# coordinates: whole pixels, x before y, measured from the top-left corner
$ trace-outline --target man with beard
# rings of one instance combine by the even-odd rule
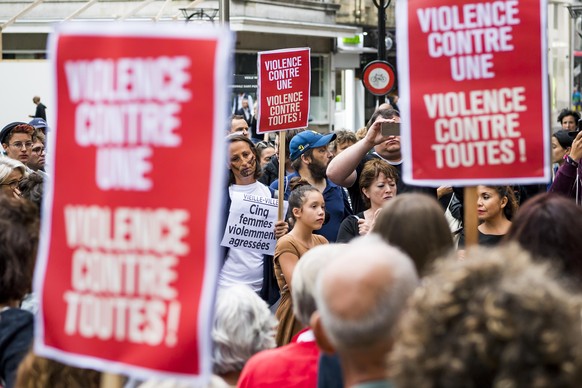
[[[322,193],[325,201],[326,221],[321,229],[313,232],[324,236],[330,242],[336,241],[340,225],[345,217],[352,214],[347,196],[342,188],[329,180],[326,175],[327,166],[332,158],[332,155],[328,148],[328,144],[336,138],[335,134],[322,135],[314,131],[307,130],[294,136],[290,143],[290,157],[296,172],[285,177],[284,187],[286,192],[283,198],[287,199],[290,193],[289,182],[294,176],[299,176]],[[271,184],[272,190],[278,190],[278,179]]]
[[[399,176],[397,184],[398,194],[409,192],[422,192],[436,197],[436,188],[407,185],[401,179],[402,171],[401,136],[383,136],[381,130],[381,122],[391,122],[400,123],[400,118],[398,112],[392,109],[378,109],[372,116],[367,125],[368,130],[365,138],[350,147],[332,160],[327,170],[327,174],[330,180],[337,184],[348,188],[355,214],[365,210],[364,203],[361,196],[361,189],[359,183],[360,174],[366,162],[373,158],[379,158],[386,161],[397,169]]]

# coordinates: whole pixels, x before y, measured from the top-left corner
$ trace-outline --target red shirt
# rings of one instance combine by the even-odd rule
[[[249,359],[242,371],[237,387],[241,388],[262,387],[313,387],[317,387],[317,374],[319,351],[311,330],[306,328],[293,339],[297,341],[275,349],[266,350],[258,353]]]

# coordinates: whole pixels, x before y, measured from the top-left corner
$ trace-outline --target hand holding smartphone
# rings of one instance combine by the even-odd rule
[[[381,125],[381,132],[383,136],[400,136],[400,123],[392,122],[382,122]]]

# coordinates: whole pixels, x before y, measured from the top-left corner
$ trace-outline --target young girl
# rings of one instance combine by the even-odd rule
[[[289,213],[294,222],[293,230],[278,240],[275,251],[274,262],[275,275],[281,292],[281,300],[276,313],[279,323],[276,339],[277,345],[281,346],[290,342],[293,336],[303,328],[300,323],[295,317],[293,312],[290,288],[294,268],[301,256],[315,246],[328,243],[325,237],[313,234],[313,231],[318,230],[322,227],[325,219],[325,202],[320,191],[299,178],[293,178],[290,183],[292,190],[288,200],[289,204]]]
[[[518,206],[513,189],[509,186],[487,186],[479,185],[477,188],[478,198],[477,205],[478,217],[480,224],[478,227],[478,238],[479,245],[497,245],[508,231],[511,225],[511,220],[516,211]],[[459,246],[464,248],[465,237],[463,232],[460,239]]]

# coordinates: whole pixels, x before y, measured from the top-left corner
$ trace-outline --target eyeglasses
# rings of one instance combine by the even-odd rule
[[[32,147],[33,143],[31,141],[23,142],[25,143],[18,141],[20,142],[15,142],[11,144],[9,144],[9,146],[14,148],[15,149],[22,149],[23,147],[23,145],[26,149],[30,149]]]
[[[21,181],[11,181],[13,182],[5,183],[1,183],[0,186],[9,186],[11,190],[17,189]]]
[[[44,147],[40,146],[38,147],[32,148],[32,152],[35,154],[40,155],[44,153],[46,153],[46,149]]]

